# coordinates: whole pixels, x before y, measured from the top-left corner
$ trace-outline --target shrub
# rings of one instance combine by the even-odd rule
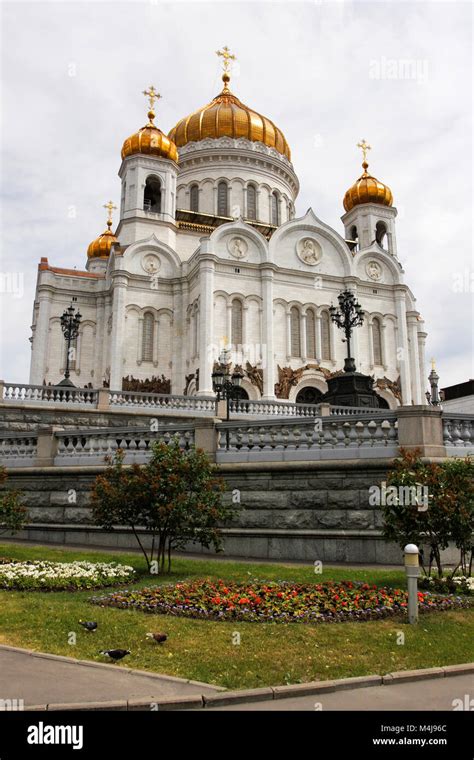
[[[0,492],[0,534],[8,532],[14,533],[23,529],[26,520],[27,512],[26,508],[21,503],[21,496],[20,492],[12,490],[9,490]],[[0,484],[3,484],[7,479],[7,473],[4,467],[0,465]]]
[[[386,479],[389,486],[404,487],[426,487],[428,495],[428,509],[422,510],[400,498],[388,500],[382,507],[384,519],[384,536],[386,540],[395,541],[403,548],[408,543],[414,543],[420,546],[427,543],[430,548],[427,574],[431,575],[432,562],[436,564],[439,579],[443,577],[443,568],[441,560],[441,553],[452,541],[460,551],[460,560],[452,575],[461,567],[464,575],[470,575],[472,568],[472,534],[474,530],[474,461],[471,457],[451,459],[438,463],[422,461],[419,450],[409,451],[401,449],[401,456],[395,460],[393,468]]]
[[[171,551],[183,548],[188,542],[197,543],[207,548],[213,547],[216,552],[221,550],[221,540],[218,525],[232,517],[233,508],[222,503],[223,482],[215,477],[215,469],[204,452],[193,448],[185,451],[180,450],[179,441],[176,436],[169,444],[163,442],[153,443],[151,457],[148,464],[125,466],[123,451],[118,451],[105,473],[96,479],[91,498],[94,520],[107,530],[113,530],[115,526],[126,525],[130,527],[146,560],[149,571],[163,572],[167,555],[169,572],[171,565]],[[140,537],[139,528],[144,528],[151,538],[150,549],[146,548]]]

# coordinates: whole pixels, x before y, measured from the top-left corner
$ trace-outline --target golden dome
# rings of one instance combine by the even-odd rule
[[[363,161],[362,165],[364,172],[345,194],[343,201],[344,208],[346,212],[358,205],[368,203],[374,203],[392,207],[393,201],[393,196],[389,187],[378,180],[367,172],[368,164],[366,160],[367,152],[372,147],[364,140],[358,143],[357,147],[361,148],[363,153]]]
[[[112,210],[116,208],[111,201],[103,207],[108,209],[107,229],[93,241],[88,245],[87,254],[88,258],[107,258],[110,254],[112,245],[119,242],[115,235],[111,230],[112,222]]]
[[[154,100],[161,97],[155,90],[152,85],[148,91],[143,92],[150,100],[150,108],[148,112],[148,116],[149,122],[136,133],[127,138],[124,142],[121,153],[122,159],[135,154],[146,154],[160,157],[172,160],[177,162],[178,158],[178,153],[175,143],[160,130],[153,122],[155,115],[153,108]]]
[[[287,142],[281,130],[268,118],[259,114],[242,103],[228,88],[229,76],[226,71],[222,77],[224,84],[222,91],[209,103],[188,116],[180,120],[167,136],[179,147],[183,146],[190,142],[195,142],[210,138],[214,139],[226,136],[233,138],[243,138],[255,142],[261,142],[277,151],[291,160],[291,153]]]

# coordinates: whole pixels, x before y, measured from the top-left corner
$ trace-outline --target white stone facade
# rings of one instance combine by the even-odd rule
[[[180,149],[179,163],[147,155],[131,155],[123,161],[119,172],[122,182],[120,217],[116,235],[119,240],[108,259],[89,259],[86,271],[57,269],[43,260],[39,268],[33,319],[32,357],[30,383],[59,382],[64,372],[65,348],[58,319],[74,297],[83,316],[71,378],[76,385],[120,389],[125,376],[141,379],[164,376],[170,383],[171,393],[212,395],[211,373],[221,348],[228,343],[234,348],[234,363],[252,367],[242,384],[250,399],[274,399],[280,369],[295,377],[285,397],[294,402],[301,390],[310,387],[325,392],[327,373],[342,370],[346,349],[342,334],[328,319],[327,310],[344,288],[355,291],[365,313],[364,325],[354,331],[353,350],[358,370],[381,380],[378,390],[389,406],[425,403],[424,327],[410,289],[403,283],[403,271],[397,257],[395,227],[396,209],[366,202],[342,216],[344,237],[317,218],[312,210],[295,219],[295,202],[299,187],[292,163],[273,149],[241,139],[219,138],[189,144]],[[161,187],[160,208],[152,211],[144,202],[145,187],[150,178]],[[226,183],[226,214],[221,214],[224,192],[222,183]],[[185,215],[194,208],[196,223]],[[259,383],[253,370],[261,370]]]

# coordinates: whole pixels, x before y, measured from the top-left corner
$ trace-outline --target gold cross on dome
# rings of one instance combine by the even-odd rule
[[[224,73],[228,73],[232,64],[230,62],[236,60],[236,56],[230,53],[228,46],[224,46],[221,50],[215,51],[218,56],[224,58],[222,63]]]
[[[102,207],[106,208],[108,210],[108,214],[107,225],[110,227],[112,224],[112,216],[113,210],[115,210],[118,208],[112,203],[114,202],[110,201]]]
[[[357,145],[357,147],[361,149],[363,153],[363,161],[366,162],[367,158],[367,153],[370,149],[371,151],[371,147],[366,141],[364,137]]]
[[[148,88],[148,90],[147,90],[142,91],[144,95],[149,98],[149,103],[150,107],[153,111],[155,100],[160,100],[162,96],[156,91],[153,85]]]

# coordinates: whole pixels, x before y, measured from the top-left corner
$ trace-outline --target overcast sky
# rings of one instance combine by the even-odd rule
[[[442,386],[473,378],[472,111],[472,5],[468,2],[338,2],[164,3],[148,2],[2,2],[1,244],[2,308],[0,377],[8,381],[28,382],[30,357],[30,327],[38,261],[45,255],[53,266],[84,268],[88,243],[105,228],[104,203],[110,198],[119,206],[120,184],[118,173],[122,141],[146,122],[146,103],[141,91],[152,83],[163,96],[157,107],[157,124],[166,132],[182,117],[209,101],[220,89],[220,65],[214,51],[226,44],[239,56],[230,87],[242,101],[274,120],[287,137],[301,186],[296,215],[301,215],[311,206],[320,218],[342,233],[343,194],[360,173],[361,157],[355,143],[365,137],[372,146],[369,169],[392,188],[399,215],[397,221],[398,253],[428,332],[427,359],[435,355]]]

